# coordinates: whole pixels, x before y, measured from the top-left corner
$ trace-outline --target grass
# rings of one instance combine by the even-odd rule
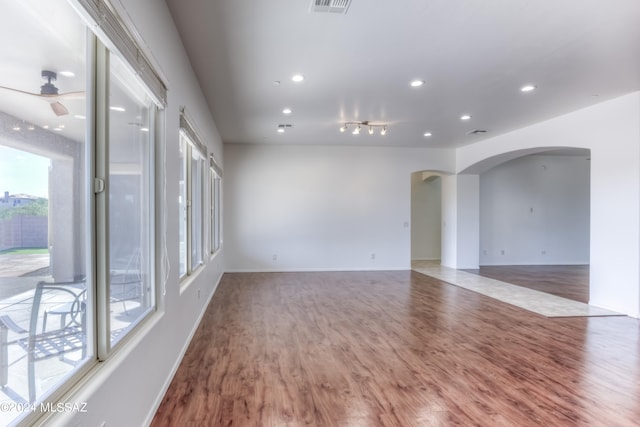
[[[11,249],[0,251],[0,255],[16,255],[43,254],[48,254],[49,252],[48,248],[21,248],[19,249]]]

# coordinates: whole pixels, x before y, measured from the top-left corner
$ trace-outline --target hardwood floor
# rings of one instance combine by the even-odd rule
[[[478,269],[465,271],[517,285],[588,304],[589,298],[589,265],[537,265],[533,266],[521,265],[513,266],[482,266]]]
[[[412,271],[380,272],[264,273],[225,274],[151,426],[447,426],[451,425],[502,426],[636,426],[640,417],[640,326],[637,318],[617,317],[546,318]]]

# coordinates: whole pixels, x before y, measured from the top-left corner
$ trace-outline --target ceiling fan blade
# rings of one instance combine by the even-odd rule
[[[53,111],[56,115],[57,116],[67,115],[69,112],[67,108],[64,105],[57,101],[50,103],[51,107]]]
[[[18,93],[29,95],[37,97],[42,97],[42,95],[38,93],[29,92],[13,88],[2,86],[0,86],[0,89],[2,89]]]
[[[57,95],[55,96],[59,99],[64,100],[69,100],[84,99],[86,94],[85,95],[85,91],[75,91],[73,92],[69,92]]]

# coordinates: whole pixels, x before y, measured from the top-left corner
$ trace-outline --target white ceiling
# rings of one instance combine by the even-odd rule
[[[58,74],[58,80],[52,83],[63,93],[85,90],[85,39],[85,29],[75,12],[66,3],[22,0],[18,2],[3,2],[0,17],[0,37],[4,42],[0,43],[0,86],[36,94],[40,94],[40,87],[45,81],[41,76],[42,70],[61,71],[70,71],[76,74],[73,78]],[[78,115],[86,115],[86,103],[82,96],[62,101],[69,111],[68,115],[56,116],[53,112],[48,100],[0,88],[0,110],[20,120],[16,125],[20,126],[23,133],[29,125],[51,129],[64,128],[59,134],[81,142],[84,138],[84,121],[74,117]]]
[[[379,145],[429,147],[462,146],[640,89],[640,0],[401,0],[395,1],[353,0],[346,15],[310,12],[311,0],[191,0],[167,0],[224,143]],[[387,136],[338,132],[342,121],[365,121],[388,123]],[[410,88],[409,82],[416,77],[425,81],[424,87]],[[522,93],[519,88],[528,83],[538,86],[534,92]],[[290,81],[294,73],[302,73],[306,80],[297,84]],[[278,124],[293,124],[284,134],[276,133]],[[488,131],[483,135],[466,135],[475,128]],[[294,109],[289,117],[281,113],[284,106]],[[465,123],[458,118],[466,113],[473,117]],[[434,135],[429,138],[422,136],[427,130]]]

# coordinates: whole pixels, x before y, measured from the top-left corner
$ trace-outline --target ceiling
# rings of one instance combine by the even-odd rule
[[[291,144],[320,144],[427,147],[460,147],[640,89],[640,0],[539,0],[406,0],[396,1],[352,0],[346,14],[311,12],[312,0],[191,0],[166,0],[173,16],[224,143]],[[388,125],[387,135],[339,133],[344,121],[369,121]],[[525,83],[537,86],[535,90],[525,93],[520,90]],[[305,81],[295,84],[290,78],[300,72]],[[279,124],[292,124],[284,133],[275,132]],[[409,84],[414,78],[426,82],[416,89]],[[459,119],[464,113],[473,116],[465,122]],[[287,107],[294,111],[287,116],[281,112]],[[468,134],[477,129],[487,133]]]
[[[49,70],[57,73],[57,80],[52,82],[59,90],[60,94],[85,91],[85,29],[75,12],[66,3],[22,0],[18,2],[4,2],[0,16],[0,36],[5,42],[0,45],[2,71],[0,77],[0,111],[16,118],[15,128],[17,132],[25,132],[29,128],[37,127],[50,130],[77,141],[84,140],[84,120],[75,117],[86,115],[85,96],[75,96],[61,100],[70,113],[58,117],[52,110],[49,100],[38,97],[41,87],[46,81],[41,75],[42,70]],[[74,76],[64,76],[61,71],[73,72]],[[22,91],[34,94],[30,95],[18,91]]]

